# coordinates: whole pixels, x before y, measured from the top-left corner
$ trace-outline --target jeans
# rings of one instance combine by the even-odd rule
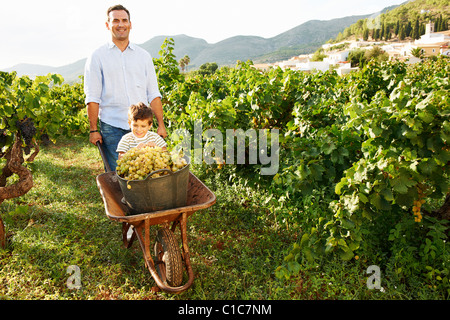
[[[103,141],[102,146],[108,163],[110,167],[111,171],[116,171],[116,162],[118,158],[118,153],[116,152],[118,144],[123,135],[130,132],[132,130],[125,130],[120,128],[114,127],[101,121],[100,122],[100,129]]]

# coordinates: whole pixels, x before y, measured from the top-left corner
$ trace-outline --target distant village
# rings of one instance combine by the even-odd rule
[[[352,67],[348,59],[349,53],[353,50],[359,48],[369,50],[378,45],[383,51],[387,53],[390,59],[395,59],[404,61],[407,63],[415,63],[422,60],[412,55],[413,50],[420,48],[421,52],[424,57],[443,55],[450,56],[450,51],[449,47],[450,41],[450,30],[439,32],[434,32],[434,23],[427,24],[425,34],[421,38],[414,41],[401,42],[399,41],[382,41],[378,42],[372,41],[363,41],[362,39],[354,40],[348,40],[337,43],[330,43],[322,45],[324,53],[327,57],[320,61],[312,61],[313,54],[295,56],[288,60],[267,64],[254,64],[254,67],[263,70],[267,70],[271,68],[279,67],[283,69],[289,69],[307,72],[327,71],[333,69],[340,75],[347,74],[358,69],[357,67]],[[341,48],[345,46],[345,49],[338,50],[332,48]]]

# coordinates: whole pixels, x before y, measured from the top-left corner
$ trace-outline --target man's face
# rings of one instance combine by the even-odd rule
[[[129,34],[132,27],[127,14],[125,10],[114,10],[109,13],[109,20],[105,23],[109,31],[110,29],[113,39],[121,41],[128,40]]]

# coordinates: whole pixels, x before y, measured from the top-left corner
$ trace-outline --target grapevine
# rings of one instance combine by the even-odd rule
[[[75,101],[84,101],[81,91],[76,89],[82,85],[66,85],[62,87],[63,78],[59,75],[38,76],[33,80],[26,76],[18,77],[16,72],[8,73],[0,71],[0,200],[0,204],[5,200],[19,197],[27,193],[33,186],[32,172],[25,167],[23,162],[33,162],[39,151],[39,139],[45,136],[52,140],[61,134],[70,135],[75,131],[84,128],[88,125],[84,115],[85,110],[81,111],[72,107]],[[5,227],[0,216],[0,247],[5,247]],[[19,177],[10,184],[6,183],[13,174]],[[26,160],[24,154],[28,155],[33,147],[34,151]],[[67,110],[75,110],[68,113]]]

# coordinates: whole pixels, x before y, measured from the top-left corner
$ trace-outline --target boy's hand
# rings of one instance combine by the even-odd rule
[[[145,147],[156,147],[156,144],[153,142],[150,142],[146,143],[141,143],[136,147],[139,149]]]

